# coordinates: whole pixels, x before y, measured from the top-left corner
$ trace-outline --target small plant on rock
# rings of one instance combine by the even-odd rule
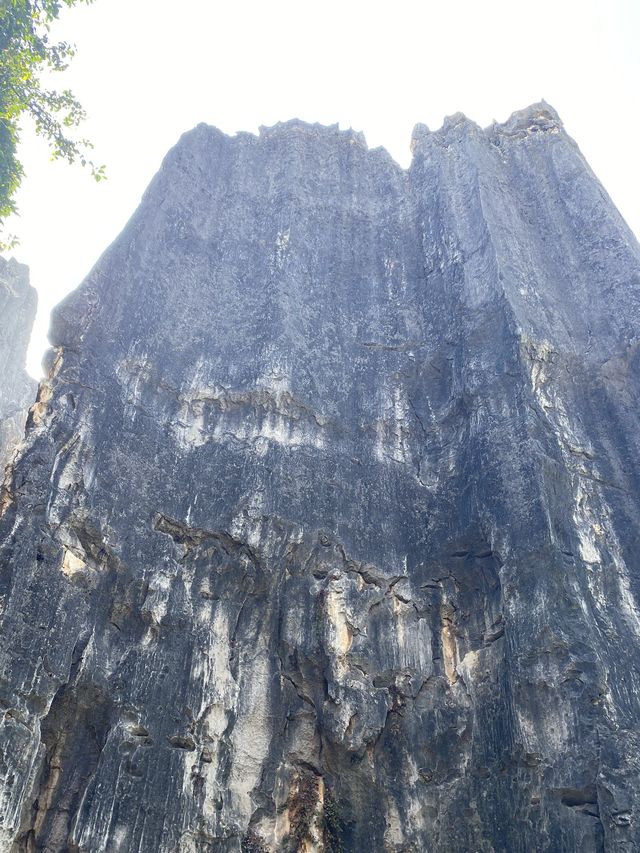
[[[299,776],[295,793],[290,801],[290,821],[291,835],[297,845],[296,850],[308,838],[317,804],[319,783],[317,778],[309,773],[304,773]]]
[[[327,787],[325,791],[323,815],[323,841],[326,853],[344,853],[342,842],[344,830],[344,822],[339,805],[331,791]]]
[[[249,829],[242,840],[241,847],[242,853],[270,853],[269,849],[259,835],[253,830]]]

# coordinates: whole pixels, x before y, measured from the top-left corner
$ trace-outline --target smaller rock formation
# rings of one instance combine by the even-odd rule
[[[35,399],[37,382],[28,375],[25,368],[26,353],[37,309],[37,293],[29,283],[28,267],[12,259],[8,261],[0,257],[0,478],[16,444],[22,438],[28,409]]]

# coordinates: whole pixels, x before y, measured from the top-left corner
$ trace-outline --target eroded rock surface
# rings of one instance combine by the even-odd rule
[[[416,128],[411,169],[405,171],[355,133],[294,122],[235,138],[199,125],[170,152],[128,227],[52,318],[50,371],[3,497],[0,777],[2,781],[0,850],[22,851],[181,851],[403,851],[632,851],[640,847],[639,383],[640,249],[550,106],[537,104],[486,130],[456,115],[437,132]]]
[[[23,434],[28,409],[35,399],[37,383],[28,375],[25,368],[26,354],[36,313],[37,301],[36,291],[29,285],[28,268],[12,259],[8,261],[0,256],[0,481],[2,480],[4,469]]]

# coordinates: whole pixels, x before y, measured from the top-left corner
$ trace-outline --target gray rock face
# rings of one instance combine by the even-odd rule
[[[54,313],[49,373],[28,422],[28,439],[3,493],[0,589],[2,604],[0,756],[2,851],[146,851],[394,851],[632,851],[640,848],[640,610],[639,247],[550,106],[539,103],[484,131],[459,114],[434,133],[416,128],[411,169],[402,171],[383,150],[368,150],[361,135],[295,122],[232,138],[200,125],[170,152],[132,220],[85,281]]]
[[[36,313],[37,301],[36,291],[29,285],[28,268],[12,260],[8,261],[0,257],[0,482],[5,467],[17,444],[23,436],[28,407],[35,399],[37,384],[25,371],[26,353]]]

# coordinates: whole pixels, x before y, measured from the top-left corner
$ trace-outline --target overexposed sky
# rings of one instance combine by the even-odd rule
[[[18,197],[20,216],[7,224],[21,241],[13,256],[31,267],[31,282],[39,291],[40,307],[29,358],[29,371],[39,376],[50,308],[80,281],[125,224],[165,154],[183,132],[203,120],[231,134],[295,117],[363,130],[370,146],[384,145],[402,165],[408,165],[411,129],[420,120],[436,130],[445,116],[460,110],[483,126],[543,97],[554,106],[636,235],[640,235],[640,167],[637,154],[640,135],[640,0],[396,0],[389,2],[350,0],[96,0],[94,5],[64,11],[54,33],[76,44],[78,53],[68,72],[53,79],[54,85],[72,88],[90,115],[81,132],[95,142],[95,159],[107,165],[108,181],[97,184],[80,168],[49,162],[46,147],[25,127],[20,152],[27,174]]]

